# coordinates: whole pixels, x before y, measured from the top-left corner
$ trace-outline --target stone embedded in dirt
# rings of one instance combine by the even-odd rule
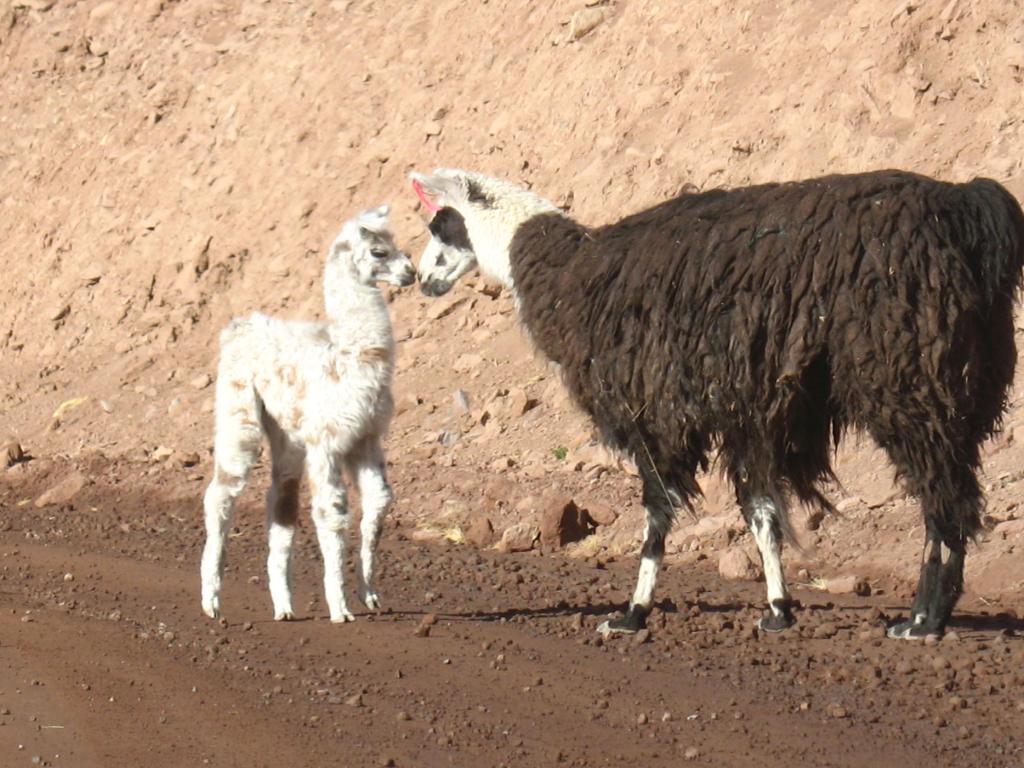
[[[569,36],[570,40],[579,40],[591,32],[603,22],[606,14],[602,8],[594,7],[582,9],[574,13],[570,21]]]
[[[190,468],[196,466],[201,463],[201,458],[199,454],[195,452],[184,452],[176,451],[174,454],[174,459],[177,464],[184,468]]]
[[[844,594],[854,594],[862,596],[869,596],[871,593],[871,588],[866,579],[852,574],[834,577],[826,580],[825,584],[825,588],[828,593],[837,595]]]
[[[994,528],[994,533],[1004,539],[1024,533],[1024,518],[1012,520],[1000,523]]]
[[[345,704],[352,707],[363,707],[362,693],[356,693],[345,700]]]
[[[826,713],[829,717],[837,719],[842,719],[847,717],[847,710],[842,706],[838,704],[830,704],[826,709]]]
[[[819,625],[812,630],[812,637],[818,639],[826,639],[834,637],[838,632],[838,627],[835,623],[827,622]]]
[[[14,440],[7,440],[0,448],[0,459],[3,463],[4,469],[25,460],[25,455],[24,450],[18,441]]]
[[[470,297],[463,295],[449,295],[448,297],[436,299],[428,304],[427,317],[431,320],[439,320],[449,315],[457,308],[468,301]]]
[[[482,549],[488,546],[493,542],[494,536],[494,530],[491,520],[485,516],[476,516],[470,523],[465,533],[466,541],[478,548]]]
[[[436,623],[437,617],[435,613],[427,613],[422,619],[414,631],[414,635],[417,637],[428,637],[432,626]]]
[[[490,470],[494,472],[504,472],[516,466],[515,460],[510,457],[499,457],[491,462],[489,465]]]
[[[570,496],[556,495],[548,495],[541,503],[540,537],[544,546],[552,549],[561,547],[584,538],[593,532],[593,527],[586,511],[580,509]]]
[[[540,535],[540,529],[535,525],[528,522],[519,522],[506,529],[497,545],[498,550],[504,552],[520,552],[532,550]]]
[[[470,399],[468,393],[464,390],[460,388],[455,390],[452,395],[452,410],[457,415],[461,415],[469,412],[470,408]]]
[[[605,526],[613,524],[618,518],[618,513],[610,506],[601,502],[592,502],[587,505],[586,512],[590,518],[595,524]]]
[[[524,389],[520,388],[515,388],[510,391],[507,397],[507,412],[513,417],[518,417],[523,415],[538,405],[538,401],[529,397]]]
[[[35,508],[41,508],[46,506],[67,504],[87,485],[87,478],[79,472],[75,471],[55,485],[50,488],[37,498],[34,504]]]
[[[211,376],[207,373],[201,373],[189,381],[189,385],[196,390],[202,390],[208,387],[212,382]]]
[[[158,446],[150,455],[150,460],[155,462],[164,461],[174,455],[174,449],[166,446]]]
[[[474,353],[467,353],[459,356],[452,365],[452,369],[458,373],[465,373],[477,370],[481,367],[483,360],[482,355]]]
[[[691,761],[696,760],[700,756],[700,752],[698,748],[692,746],[685,749],[684,754],[684,759]]]
[[[834,505],[837,512],[844,513],[853,510],[860,506],[862,502],[858,497],[850,496],[842,499]]]
[[[761,567],[752,560],[744,549],[736,547],[723,553],[720,557],[718,567],[720,576],[728,580],[757,580],[762,574]]]

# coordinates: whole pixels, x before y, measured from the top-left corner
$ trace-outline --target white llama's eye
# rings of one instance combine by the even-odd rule
[[[388,255],[388,251],[381,249],[371,249],[370,253],[373,258],[378,259],[385,259]]]

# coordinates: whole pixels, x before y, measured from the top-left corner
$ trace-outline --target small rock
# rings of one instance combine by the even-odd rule
[[[478,548],[482,549],[488,546],[493,542],[494,536],[494,530],[491,520],[485,516],[476,516],[470,523],[465,533],[465,537],[468,542]]]
[[[866,580],[855,575],[845,575],[828,579],[825,584],[826,591],[832,594],[856,594],[862,596],[868,596],[872,593],[870,586]]]
[[[76,471],[71,474],[57,484],[46,491],[36,499],[34,504],[36,508],[40,508],[52,505],[62,505],[70,502],[87,484],[87,478],[82,474]]]
[[[208,387],[212,382],[211,376],[207,373],[202,373],[191,379],[188,385],[197,390],[202,390]]]
[[[362,694],[358,693],[350,697],[345,700],[345,704],[352,707],[362,707],[363,703]]]
[[[23,448],[17,441],[12,439],[5,442],[0,449],[0,459],[3,463],[4,469],[24,460],[25,456]]]
[[[742,548],[732,548],[721,555],[719,562],[719,573],[722,578],[729,580],[755,580],[761,577],[761,568],[755,564]]]
[[[176,461],[183,467],[188,468],[196,466],[201,462],[201,458],[198,453],[192,452],[182,453],[177,451],[175,454]]]
[[[541,505],[540,537],[543,544],[550,548],[558,548],[582,539],[589,535],[593,530],[586,512],[579,509],[570,496],[553,495],[545,498]]]
[[[463,354],[453,363],[452,367],[455,372],[460,373],[467,373],[479,369],[483,362],[483,357],[479,354]]]
[[[513,417],[518,417],[523,415],[533,408],[537,406],[538,402],[534,399],[530,398],[522,388],[517,388],[510,391],[507,400],[508,413]]]
[[[532,550],[541,533],[537,526],[527,522],[521,522],[511,526],[504,531],[497,547],[501,552],[519,552]]]
[[[648,721],[648,716],[644,713],[640,713],[637,718],[637,725],[645,725]]]
[[[826,714],[830,717],[837,719],[842,719],[847,717],[847,710],[842,706],[838,704],[830,704],[826,709]]]
[[[469,395],[462,389],[457,389],[453,392],[452,399],[452,410],[457,415],[461,415],[470,411],[470,402]]]
[[[1007,538],[1019,534],[1024,533],[1024,518],[1013,520],[1000,523],[994,528],[994,533],[1003,538]]]
[[[457,308],[469,300],[467,296],[461,295],[451,295],[451,296],[433,301],[428,305],[427,316],[430,320],[438,320],[450,314]]]
[[[174,455],[174,451],[172,448],[165,446],[158,446],[152,453],[150,456],[150,460],[155,462],[164,461]]]
[[[571,40],[578,40],[591,32],[604,21],[604,11],[600,8],[585,8],[574,13],[571,19],[570,24],[569,36]]]
[[[608,505],[598,502],[588,504],[585,511],[591,520],[598,525],[605,526],[613,524],[618,519],[618,513]]]
[[[417,637],[428,637],[432,626],[436,623],[437,617],[435,613],[428,613],[423,618],[413,633]]]
[[[698,748],[692,746],[687,748],[684,752],[684,758],[689,761],[695,760],[700,756],[700,752]]]
[[[819,639],[825,639],[833,637],[837,634],[838,628],[836,624],[828,622],[816,626],[812,633],[812,637]]]

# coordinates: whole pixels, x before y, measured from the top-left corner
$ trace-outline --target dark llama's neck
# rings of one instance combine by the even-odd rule
[[[509,246],[510,267],[519,307],[519,316],[538,349],[553,362],[564,365],[585,352],[581,347],[588,335],[586,331],[587,271],[592,265],[580,253],[582,247],[589,242],[589,230],[558,212],[534,216],[519,226]]]

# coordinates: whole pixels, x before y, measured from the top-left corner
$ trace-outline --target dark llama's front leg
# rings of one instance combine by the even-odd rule
[[[665,539],[671,527],[674,506],[656,475],[652,476],[644,473],[643,498],[647,514],[647,523],[637,583],[633,597],[625,614],[621,617],[607,620],[597,627],[602,634],[615,633],[634,633],[645,627],[647,617],[653,605],[653,597],[658,574],[665,549]]]
[[[911,615],[909,619],[890,626],[887,631],[888,637],[895,639],[915,639],[943,633],[954,607],[962,592],[966,542],[958,537],[953,537],[952,546],[944,542],[939,532],[929,523],[928,528],[928,551],[922,567],[918,587],[911,608]]]

